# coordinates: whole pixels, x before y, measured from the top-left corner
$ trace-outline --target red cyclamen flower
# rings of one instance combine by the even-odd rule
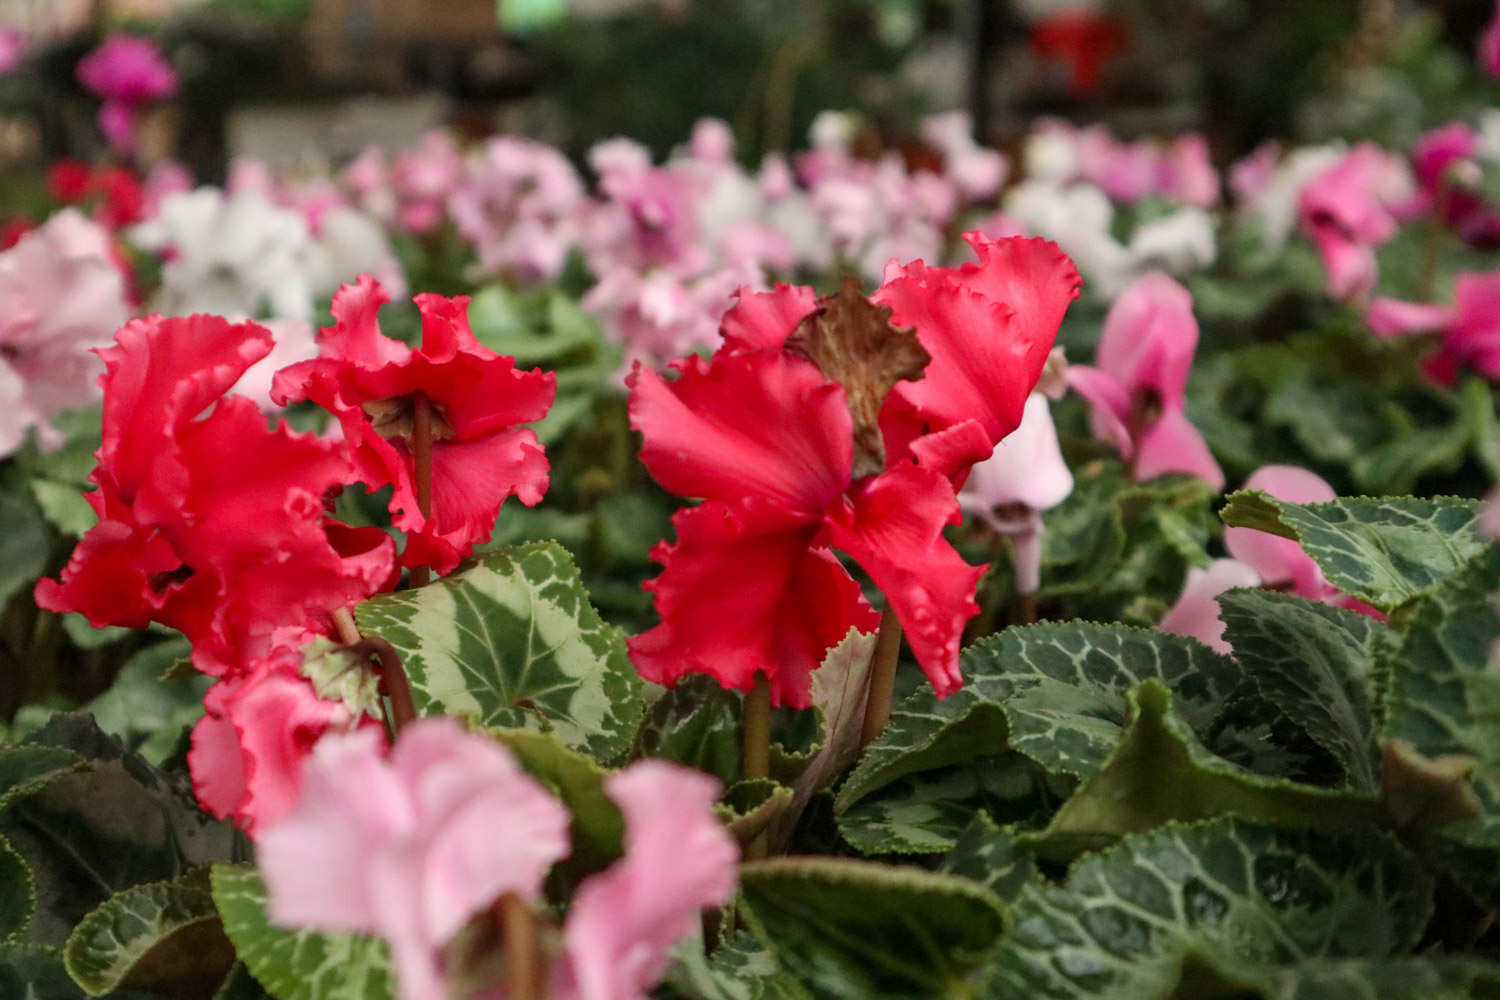
[[[80,542],[59,581],[43,578],[35,589],[37,604],[54,611],[80,611],[96,626],[112,624],[141,628],[153,620],[181,630],[194,644],[194,665],[214,675],[232,674],[271,650],[276,630],[314,625],[330,610],[367,597],[390,576],[390,546],[359,552],[346,560],[325,531],[323,498],[352,481],[354,471],[336,444],[293,433],[283,424],[271,431],[254,401],[223,393],[273,345],[270,333],[255,323],[232,324],[220,317],[152,318],[130,322],[117,333],[116,345],[99,351],[105,363],[102,443],[91,479],[99,488],[86,496],[100,520]]]
[[[320,332],[321,357],[284,368],[275,378],[271,395],[278,405],[308,398],[337,415],[360,478],[372,488],[395,484],[390,506],[396,526],[406,533],[405,566],[428,565],[442,575],[490,537],[501,503],[513,493],[529,506],[539,503],[548,485],[548,461],[533,431],[516,425],[544,418],[555,396],[555,374],[516,369],[514,359],[497,355],[476,341],[467,322],[468,297],[415,296],[423,321],[423,344],[416,350],[381,334],[376,311],[389,299],[377,281],[367,275],[336,293],[332,306],[335,325]],[[431,517],[423,517],[418,504],[413,445],[414,398],[420,392],[431,402],[433,417]]]
[[[942,537],[943,526],[961,519],[952,481],[1019,423],[1027,395],[1038,378],[1065,307],[1077,293],[1077,272],[1053,244],[1024,240],[992,242],[972,236],[981,264],[954,271],[915,264],[895,273],[870,304],[852,287],[819,302],[807,288],[744,296],[723,322],[724,344],[710,362],[693,356],[673,365],[681,376],[670,382],[639,366],[632,376],[631,424],[646,436],[641,460],[667,489],[706,501],[674,515],[677,543],[659,545],[652,555],[666,567],[650,584],[663,623],[629,641],[633,660],[645,678],[670,685],[686,673],[709,672],[727,686],[749,689],[758,671],[768,676],[774,703],[808,705],[810,672],[851,627],[871,630],[879,620],[831,549],[851,555],[880,586],[908,635],[916,657],[940,696],[962,685],[956,657],[964,623],[977,611],[972,591],[984,568],[968,566]]]

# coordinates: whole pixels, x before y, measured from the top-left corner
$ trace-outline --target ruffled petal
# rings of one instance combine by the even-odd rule
[[[721,327],[725,347],[733,351],[769,350],[778,351],[804,318],[816,307],[816,293],[811,287],[777,284],[773,290],[766,292],[751,292],[745,288],[739,289],[737,304],[724,315]]]
[[[762,509],[786,523],[813,523],[850,482],[853,428],[842,387],[824,377],[811,362],[780,354],[757,352],[740,355],[719,355],[711,364],[693,356],[683,361],[679,378],[671,382],[638,365],[631,376],[630,425],[645,436],[640,458],[662,486],[679,495],[733,503],[747,496],[767,501]]]
[[[853,557],[878,585],[900,621],[918,661],[940,698],[963,686],[957,658],[964,627],[978,610],[973,596],[977,582],[988,567],[968,565],[942,536],[943,526],[960,521],[959,507],[951,485],[946,478],[918,465],[899,466],[856,484],[845,503],[824,522],[831,544]]]
[[[726,904],[735,891],[737,845],[713,814],[719,784],[705,775],[667,762],[646,760],[605,779],[606,791],[622,811],[625,822],[625,856],[610,868],[585,880],[573,899],[564,929],[566,964],[550,985],[560,1000],[643,1000],[665,973],[671,948],[694,929],[700,909]]]
[[[661,543],[651,555],[665,566],[662,573],[644,586],[653,593],[661,624],[628,640],[631,658],[644,678],[670,687],[688,673],[710,673],[725,687],[749,691],[758,671],[769,677],[773,703],[802,708],[810,704],[810,674],[853,625],[867,631],[878,625],[878,617],[865,601],[857,584],[828,551],[809,548],[817,527],[765,527],[776,519],[756,510],[754,501],[735,506],[711,502],[675,513],[676,543]]]

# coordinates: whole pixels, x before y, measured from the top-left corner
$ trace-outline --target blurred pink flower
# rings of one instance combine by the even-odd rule
[[[1299,194],[1298,211],[1303,231],[1317,246],[1323,259],[1330,295],[1339,300],[1362,299],[1373,290],[1378,272],[1374,249],[1395,235],[1398,223],[1390,208],[1405,196],[1401,166],[1393,162],[1383,150],[1373,144],[1363,142],[1309,182]]]
[[[1220,186],[1219,176],[1212,164],[1206,140],[1195,132],[1175,138],[1157,163],[1157,192],[1183,204],[1203,208],[1211,207],[1219,200]]]
[[[1477,45],[1477,58],[1481,69],[1491,77],[1500,79],[1500,3],[1497,3],[1490,21],[1480,34]]]
[[[568,811],[518,765],[510,752],[490,738],[467,732],[452,719],[421,719],[408,725],[387,757],[379,731],[367,730],[320,740],[304,766],[301,792],[290,812],[260,835],[256,857],[269,891],[269,915],[278,924],[380,935],[389,941],[402,1000],[439,1000],[448,996],[442,948],[471,918],[508,893],[537,902],[547,870],[569,852]]]
[[[145,102],[174,95],[179,84],[176,73],[164,59],[153,40],[115,33],[77,65],[77,77],[83,85],[104,100],[99,117],[99,123],[112,148],[121,154],[129,154],[134,148],[134,116]]]
[[[1113,443],[1131,466],[1136,480],[1146,480],[1167,472],[1181,472],[1199,477],[1217,489],[1223,488],[1223,473],[1185,412],[1185,388],[1199,336],[1189,291],[1162,272],[1150,272],[1135,281],[1112,306],[1106,318],[1097,353],[1098,367],[1072,365],[1065,374],[1069,386],[1090,401],[1094,434]]]
[[[1264,586],[1379,617],[1379,612],[1363,602],[1344,594],[1327,581],[1315,560],[1305,552],[1297,541],[1249,528],[1229,527],[1224,531],[1224,544],[1233,558],[1253,568],[1260,577]],[[1299,504],[1322,503],[1334,500],[1337,494],[1328,483],[1311,471],[1296,466],[1268,465],[1257,469],[1244,483],[1243,489],[1260,490],[1280,500]]]
[[[396,157],[389,177],[397,201],[396,222],[411,232],[426,233],[436,228],[443,220],[447,198],[459,182],[463,165],[462,155],[451,136],[445,130],[435,129],[424,134],[418,143],[400,152]]]
[[[1275,174],[1280,161],[1281,145],[1273,140],[1261,143],[1252,153],[1235,162],[1229,169],[1230,187],[1236,198],[1243,203],[1253,201],[1267,188]]]
[[[1500,379],[1500,270],[1481,273],[1462,273],[1455,278],[1452,307],[1380,298],[1371,303],[1366,320],[1377,335],[1388,337],[1435,331],[1440,337],[1439,349],[1427,360],[1426,369],[1433,378],[1446,384],[1453,383],[1460,367],[1468,366],[1493,380]]]
[[[1480,146],[1479,136],[1465,123],[1454,122],[1425,133],[1412,150],[1412,164],[1422,191],[1410,201],[1413,214],[1436,211],[1462,240],[1483,248],[1500,247],[1500,214],[1476,189],[1482,177],[1482,169],[1476,161]]]
[[[35,427],[44,447],[62,443],[48,419],[64,410],[92,402],[101,397],[96,378],[105,369],[92,350],[109,345],[116,330],[130,317],[124,282],[115,262],[109,233],[70,207],[53,215],[44,225],[24,235],[14,247],[0,254],[0,410],[0,458],[18,448],[29,428]]]
[[[982,201],[993,198],[1004,183],[1009,169],[1005,157],[998,151],[979,145],[972,136],[972,120],[968,112],[952,111],[926,118],[920,125],[923,140],[943,154],[944,175],[967,201]]]
[[[578,242],[586,192],[570,161],[551,146],[509,135],[493,138],[468,160],[462,178],[448,198],[448,210],[460,233],[475,246],[481,266],[488,272],[506,275],[528,284],[555,279],[563,270],[568,254]]]
[[[1260,577],[1253,567],[1233,559],[1214,560],[1207,568],[1192,567],[1188,570],[1182,592],[1177,601],[1158,623],[1160,630],[1198,639],[1219,653],[1232,653],[1231,645],[1222,637],[1226,626],[1219,616],[1218,595],[1232,588],[1259,587]]]
[[[18,67],[24,58],[30,43],[30,39],[26,32],[17,27],[0,27],[0,76],[8,75]]]
[[[644,1000],[665,972],[671,948],[694,929],[700,909],[726,904],[734,893],[738,848],[713,814],[719,784],[708,776],[667,762],[644,760],[604,780],[607,794],[621,809],[625,820],[624,857],[604,871],[585,880],[575,895],[564,926],[565,956],[557,962],[549,979],[549,994],[559,1000]]]

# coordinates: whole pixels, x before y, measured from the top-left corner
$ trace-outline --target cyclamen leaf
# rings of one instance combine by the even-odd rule
[[[33,918],[36,906],[36,886],[24,858],[0,835],[0,944],[8,944],[17,939]]]
[[[942,702],[924,687],[897,708],[885,732],[871,745],[837,797],[840,811],[904,776],[1010,750],[1020,751],[1055,774],[1085,776],[1101,766],[1115,748],[1127,718],[1126,694],[1139,680],[1163,680],[1180,698],[1180,711],[1195,730],[1207,731],[1245,682],[1237,664],[1198,642],[1153,630],[1075,622],[1042,624],[1008,629],[965,650],[960,659],[966,686]]]
[[[1380,814],[1376,797],[1299,784],[1247,771],[1206,751],[1188,726],[1173,710],[1173,694],[1158,680],[1147,680],[1130,693],[1131,719],[1110,759],[1067,800],[1042,835],[1021,837],[1042,856],[1066,861],[1084,849],[1103,846],[1122,835],[1147,832],[1169,821],[1190,821],[1229,814],[1291,826],[1341,827],[1378,821]]]
[[[1268,977],[1263,988],[1267,1000],[1391,1000],[1481,1000],[1500,995],[1500,963],[1469,955],[1437,955],[1368,960],[1311,961],[1276,972]]]
[[[673,1000],[810,1000],[809,994],[790,976],[779,967],[769,951],[749,934],[742,931],[705,956],[701,933],[696,933],[683,941],[674,949],[674,960],[660,992]]]
[[[294,931],[273,926],[266,915],[266,889],[258,873],[251,866],[218,864],[212,870],[212,893],[226,932],[243,964],[276,1000],[392,1000],[394,993],[387,948],[381,939],[347,934],[323,934],[308,930]]]
[[[659,697],[648,711],[636,737],[636,756],[660,758],[690,766],[713,775],[726,784],[739,778],[741,750],[740,718],[742,713],[740,696],[706,675],[689,675]]]
[[[1260,589],[1235,589],[1219,595],[1220,618],[1225,622],[1225,638],[1263,693],[1339,761],[1350,787],[1371,792],[1379,788],[1379,756],[1374,737],[1373,677],[1377,643],[1388,630],[1369,616],[1291,595]]]
[[[112,896],[82,920],[70,936],[64,954],[68,973],[90,994],[98,997],[119,987],[136,988],[168,996],[205,997],[222,985],[235,961],[234,948],[226,938],[210,890],[208,868],[198,868],[176,879],[134,886]]]
[[[488,552],[476,566],[417,589],[377,596],[359,605],[355,613],[362,632],[389,640],[403,658],[419,715],[467,715],[482,725],[553,731],[566,745],[606,762],[622,756],[634,735],[641,716],[640,681],[628,658],[621,630],[603,622],[588,600],[571,555],[555,542],[536,542]]]
[[[63,746],[23,745],[0,747],[0,811],[52,781],[85,766],[84,758]]]
[[[983,883],[1005,902],[1013,901],[1026,886],[1040,883],[1042,878],[1033,855],[1010,835],[1000,829],[988,815],[980,812],[962,833],[943,863],[941,871],[970,878]]]
[[[828,858],[786,858],[741,865],[741,889],[754,917],[755,932],[765,940],[780,966],[816,997],[855,1000],[942,998],[951,997],[1000,934],[1003,922],[999,901],[989,891],[969,879],[874,863]]]
[[[1458,498],[1340,498],[1327,503],[1293,504],[1254,490],[1233,493],[1219,515],[1226,524],[1260,530],[1298,541],[1334,586],[1388,613],[1456,573],[1486,545],[1475,529],[1480,503]]]
[[[1062,886],[1027,886],[1014,906],[1011,928],[988,965],[988,996],[1138,1000],[1166,1000],[1187,980],[1236,986],[1247,993],[1285,969],[1319,958],[1382,958],[1412,949],[1432,911],[1432,880],[1393,837],[1365,828],[1342,831],[1289,831],[1253,824],[1234,817],[1187,825],[1173,824],[1149,834],[1126,838],[1111,850],[1078,861]]]
[[[7,493],[0,493],[0,523],[6,526],[0,534],[0,607],[4,606],[17,592],[33,583],[46,570],[50,544],[47,526],[38,510],[29,500]]]

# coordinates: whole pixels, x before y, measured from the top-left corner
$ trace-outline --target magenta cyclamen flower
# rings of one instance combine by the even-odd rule
[[[77,73],[80,83],[105,100],[99,116],[100,126],[113,149],[122,154],[133,152],[135,138],[134,115],[145,102],[170,96],[177,91],[178,81],[176,74],[151,40],[117,33],[111,36],[98,48],[78,64]]]
[[[1440,338],[1438,350],[1426,361],[1426,371],[1436,380],[1450,385],[1454,380],[1460,367],[1468,366],[1491,379],[1500,379],[1500,270],[1488,272],[1459,274],[1455,280],[1452,306],[1406,302],[1385,298],[1376,299],[1371,305],[1366,318],[1373,331],[1383,337],[1429,332],[1436,332]]]
[[[1098,367],[1070,365],[1065,376],[1069,385],[1091,403],[1094,434],[1115,444],[1139,481],[1169,472],[1181,472],[1199,477],[1218,489],[1223,486],[1224,476],[1198,431],[1190,424],[1185,411],[1185,387],[1198,341],[1198,325],[1192,311],[1192,296],[1183,286],[1162,272],[1151,272],[1138,279],[1117,299],[1107,316],[1097,354]]]

